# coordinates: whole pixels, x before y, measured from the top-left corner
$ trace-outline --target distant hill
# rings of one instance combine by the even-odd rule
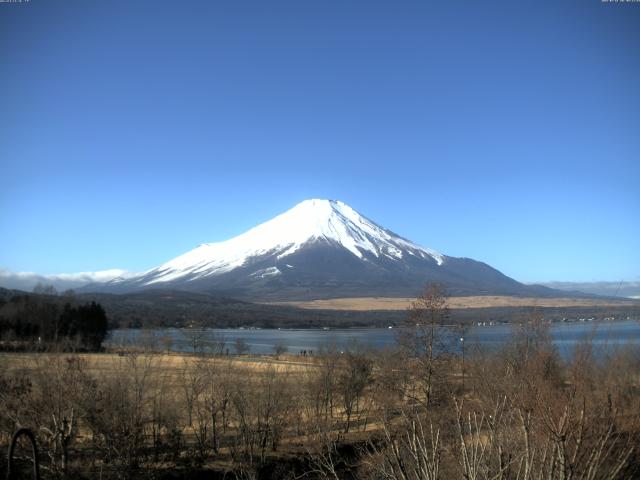
[[[573,292],[579,292],[596,295],[610,297],[622,297],[640,299],[640,281],[627,281],[607,282],[604,281],[600,282],[553,282],[545,283],[545,286],[558,290]]]

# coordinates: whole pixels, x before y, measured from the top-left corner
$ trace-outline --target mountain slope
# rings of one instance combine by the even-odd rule
[[[166,263],[132,278],[115,280],[87,288],[99,291],[127,292],[151,288],[167,288],[218,293],[252,299],[298,299],[358,296],[415,296],[426,282],[440,282],[454,295],[500,294],[505,295],[550,295],[554,291],[543,287],[523,285],[485,264],[470,259],[449,257],[431,249],[422,247],[376,224],[342,202],[315,199],[302,202],[286,212],[228,241],[204,244]]]

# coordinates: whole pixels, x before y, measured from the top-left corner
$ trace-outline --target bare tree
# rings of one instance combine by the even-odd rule
[[[280,341],[275,345],[274,346],[274,352],[277,358],[278,357],[282,355],[288,351],[288,347],[281,341]]]
[[[150,405],[153,397],[153,378],[158,356],[128,353],[122,357],[118,357],[112,371],[100,377],[99,395],[95,395],[85,403],[85,426],[91,434],[94,450],[103,454],[103,458],[120,470],[123,476],[138,466],[144,457],[146,432],[152,422]]]
[[[196,402],[203,389],[203,373],[199,364],[188,358],[183,358],[182,367],[179,372],[179,384],[182,391],[187,413],[188,423],[189,427],[193,425],[193,415]]]
[[[461,377],[462,381],[461,390],[462,395],[464,396],[465,390],[466,364],[467,347],[469,344],[469,338],[470,324],[465,322],[461,322],[456,325],[455,329],[456,337],[458,341],[460,349],[461,357]]]
[[[212,331],[210,334],[208,344],[210,345],[210,349],[211,353],[215,356],[220,356],[224,353],[227,342],[226,337],[221,332]]]
[[[425,424],[424,420],[419,416],[403,412],[399,427],[388,421],[382,424],[382,431],[380,440],[370,442],[364,461],[374,473],[375,477],[391,480],[440,480],[441,459],[443,451],[440,432],[432,423]]]
[[[309,374],[308,385],[315,409],[315,417],[322,418],[325,422],[333,418],[337,380],[337,374],[339,366],[339,354],[335,345],[328,345],[321,347],[315,359],[318,364],[318,368]]]
[[[206,337],[206,330],[192,326],[192,327],[183,330],[183,334],[188,342],[192,349],[194,354],[202,353],[204,346],[204,341]]]
[[[160,339],[158,333],[154,330],[146,328],[138,330],[137,343],[142,349],[145,353],[150,354],[157,352],[159,349]]]
[[[330,430],[317,426],[316,430],[309,436],[310,440],[306,449],[307,455],[310,460],[310,469],[305,473],[314,475],[323,480],[340,480],[340,468],[344,462],[338,450],[338,445],[340,441],[341,437]]]
[[[87,363],[77,356],[70,356],[54,355],[44,359],[34,357],[35,368],[33,377],[37,388],[38,397],[32,400],[31,406],[37,413],[40,432],[45,439],[48,454],[54,467],[64,472],[68,467],[69,448],[76,438],[78,427],[78,418],[83,412],[82,404],[95,394],[93,379],[86,373]]]
[[[408,318],[404,326],[399,330],[398,342],[407,356],[409,362],[415,363],[415,372],[414,385],[419,386],[419,395],[412,395],[413,399],[428,407],[433,400],[434,388],[438,382],[444,378],[443,373],[438,371],[438,356],[444,349],[441,330],[449,317],[449,313],[446,302],[446,291],[438,284],[430,284],[416,300],[411,303],[408,313]]]
[[[33,291],[33,293],[41,295],[47,295],[54,296],[58,295],[58,291],[57,290],[54,286],[49,284],[49,285],[39,282],[34,286]]]
[[[174,339],[172,335],[168,332],[164,332],[166,333],[160,338],[160,342],[163,346],[165,350],[166,354],[169,354],[174,344]]]
[[[234,344],[234,348],[236,352],[238,355],[242,355],[247,354],[250,350],[250,346],[244,339],[239,337],[235,339]]]
[[[159,461],[161,454],[170,453],[168,454],[175,459],[180,452],[175,450],[180,448],[182,439],[180,414],[181,406],[175,401],[175,397],[171,394],[172,380],[171,376],[164,372],[152,376],[149,386],[149,428],[153,446],[154,461]],[[156,367],[163,367],[159,362]]]
[[[358,351],[357,348],[347,349],[343,357],[343,362],[338,373],[337,387],[341,396],[344,413],[346,418],[344,432],[348,434],[350,427],[353,414],[358,411],[359,403],[365,389],[371,381],[372,367],[372,362],[366,352]]]
[[[225,432],[228,425],[229,407],[231,396],[233,377],[232,367],[230,361],[223,364],[214,361],[203,364],[204,377],[203,399],[206,411],[210,419],[211,431],[211,442],[213,450],[217,453],[219,448],[221,435]]]

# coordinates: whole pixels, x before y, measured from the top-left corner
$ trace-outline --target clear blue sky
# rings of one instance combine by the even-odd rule
[[[640,275],[640,4],[603,3],[599,0],[473,1],[254,1],[32,0],[26,3],[0,3],[0,267],[43,274],[117,268],[143,271],[203,243],[227,239],[313,196],[339,199],[401,235],[446,254],[480,259],[521,281],[638,279]]]

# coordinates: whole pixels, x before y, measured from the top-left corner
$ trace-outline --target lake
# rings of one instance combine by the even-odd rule
[[[222,339],[230,353],[234,353],[234,342],[240,338],[250,347],[250,353],[259,354],[273,354],[275,345],[284,345],[290,353],[297,354],[304,350],[317,352],[323,346],[334,345],[339,349],[344,349],[354,343],[374,349],[381,349],[395,346],[398,329],[366,328],[362,329],[300,329],[296,330],[258,329],[207,329],[197,330],[198,342],[204,351],[211,351],[216,343]],[[550,335],[561,355],[568,356],[579,343],[590,338],[597,349],[601,351],[631,345],[640,347],[640,322],[631,320],[625,321],[604,321],[565,323],[555,323],[550,325]],[[179,329],[153,329],[147,330],[119,329],[112,331],[106,344],[110,346],[127,345],[145,345],[154,344],[160,348],[169,348],[180,353],[193,350],[189,330]],[[513,330],[513,326],[506,324],[480,326],[475,325],[469,328],[464,337],[467,352],[471,352],[474,346],[494,348],[503,344],[508,340]],[[450,329],[443,329],[443,336],[449,344],[458,346],[461,342],[461,334]]]

